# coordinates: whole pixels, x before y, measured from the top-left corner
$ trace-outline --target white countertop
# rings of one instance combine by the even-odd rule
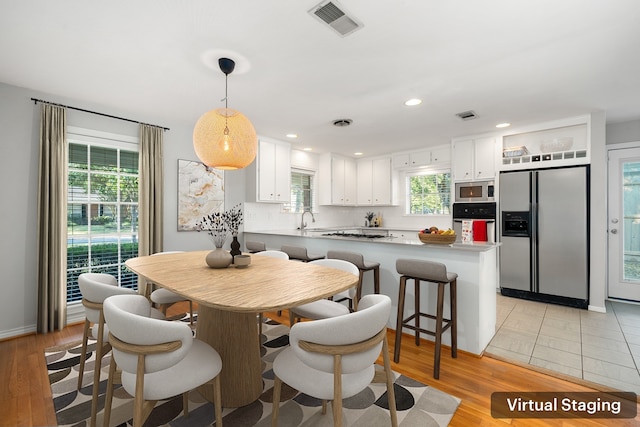
[[[415,237],[403,237],[393,236],[382,238],[361,238],[344,236],[327,236],[322,234],[333,232],[340,230],[358,230],[362,228],[355,226],[353,227],[334,227],[323,229],[313,229],[304,231],[287,229],[281,230],[265,230],[261,231],[247,230],[243,231],[246,233],[287,236],[317,239],[327,239],[359,242],[363,243],[378,244],[409,245],[421,247],[439,248],[445,250],[468,251],[480,252],[489,250],[498,247],[499,243],[476,242],[472,243],[434,244],[425,244],[420,241],[415,231]],[[371,235],[376,230],[384,231],[386,235],[387,231],[400,230],[399,228],[368,228],[366,229]]]

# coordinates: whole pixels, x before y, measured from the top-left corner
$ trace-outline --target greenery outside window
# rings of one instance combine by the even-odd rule
[[[314,206],[314,175],[312,172],[300,170],[292,170],[291,175],[291,199],[290,203],[283,205],[283,211],[293,213],[301,213],[307,210],[313,210]]]
[[[434,170],[430,171],[407,175],[407,213],[413,215],[446,215],[450,214],[451,197],[451,176],[450,171],[439,171]]]
[[[68,231],[67,256],[67,303],[82,300],[77,281],[78,276],[84,272],[107,273],[116,277],[120,286],[137,289],[137,275],[127,270],[123,263],[128,259],[138,256],[138,154],[136,145],[126,143],[126,148],[83,141],[70,138],[69,143],[67,227]]]

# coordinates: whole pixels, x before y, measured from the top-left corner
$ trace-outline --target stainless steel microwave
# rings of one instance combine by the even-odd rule
[[[475,181],[471,182],[459,182],[455,183],[455,202],[476,202],[493,201],[495,200],[494,195],[495,186],[494,181]]]

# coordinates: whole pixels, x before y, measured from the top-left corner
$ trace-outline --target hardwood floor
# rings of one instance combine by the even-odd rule
[[[392,369],[463,400],[451,421],[451,426],[589,426],[640,426],[640,415],[632,420],[580,419],[495,419],[491,417],[491,394],[496,391],[597,391],[589,387],[502,361],[486,357],[482,358],[459,351],[457,359],[451,359],[449,350],[443,348],[439,381],[433,379],[433,344],[425,340],[420,347],[416,347],[412,338],[406,335],[402,341],[400,364],[392,363]],[[4,427],[55,426],[56,422],[43,354],[44,348],[81,340],[83,327],[79,324],[70,326],[59,332],[42,335],[30,335],[0,342],[0,425]],[[264,313],[270,318],[288,324],[288,313],[284,312],[282,316],[272,313]],[[187,311],[188,307],[185,302],[184,306],[171,307],[168,314]],[[389,331],[391,351],[394,340],[394,331]]]

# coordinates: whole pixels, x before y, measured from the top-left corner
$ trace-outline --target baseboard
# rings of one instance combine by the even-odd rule
[[[36,332],[36,326],[34,323],[33,325],[29,325],[13,329],[0,331],[0,341],[16,338],[20,336],[28,335],[32,334]]]

